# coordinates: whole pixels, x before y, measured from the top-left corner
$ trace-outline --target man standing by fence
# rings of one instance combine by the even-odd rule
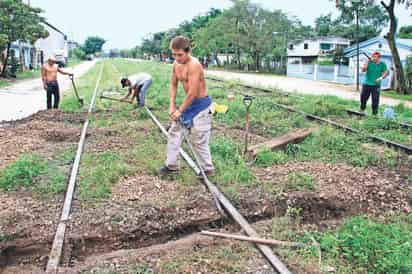
[[[367,102],[370,96],[372,96],[372,111],[373,115],[378,115],[379,101],[381,81],[388,75],[387,67],[385,63],[380,61],[380,52],[374,52],[371,59],[362,67],[362,71],[366,72],[362,89],[360,97],[361,104],[360,109],[361,111],[365,111]]]

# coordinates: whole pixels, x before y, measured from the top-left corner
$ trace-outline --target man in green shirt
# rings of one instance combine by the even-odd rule
[[[361,111],[365,111],[367,102],[370,96],[372,95],[372,111],[373,115],[377,115],[378,111],[379,103],[379,97],[381,82],[388,74],[387,67],[385,63],[380,61],[380,52],[374,52],[371,59],[362,67],[362,71],[366,72],[360,98],[361,103],[360,107]]]

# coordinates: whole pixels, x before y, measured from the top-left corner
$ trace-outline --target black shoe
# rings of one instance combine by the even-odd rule
[[[159,170],[159,174],[162,176],[165,176],[178,173],[178,170],[171,169],[166,166],[164,166]]]

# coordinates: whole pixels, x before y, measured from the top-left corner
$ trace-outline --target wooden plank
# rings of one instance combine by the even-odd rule
[[[239,224],[246,234],[252,237],[258,237],[257,233],[254,229],[240,213],[236,209],[231,203],[220,191],[214,184],[209,181],[206,176],[204,182],[213,195],[217,198],[229,215]],[[272,250],[269,246],[261,244],[256,244],[258,249],[275,270],[282,274],[289,274],[291,273],[285,265],[280,261],[278,257],[274,255]],[[181,156],[187,161],[197,174],[200,170],[189,156],[181,148],[180,152]],[[167,132],[161,124],[149,109],[150,108],[144,107],[154,122],[166,136],[169,136]]]
[[[312,133],[312,129],[301,129],[297,130],[275,138],[265,142],[251,146],[248,150],[249,154],[253,157],[256,157],[257,154],[261,149],[266,148],[273,150],[278,149],[287,145],[287,144],[294,143],[298,143],[302,141],[308,136]]]
[[[255,237],[247,237],[242,235],[238,235],[223,233],[214,232],[206,231],[202,231],[201,234],[204,235],[223,238],[232,239],[262,244],[278,246],[295,247],[301,248],[306,246],[305,244],[293,242],[275,240],[259,238]]]

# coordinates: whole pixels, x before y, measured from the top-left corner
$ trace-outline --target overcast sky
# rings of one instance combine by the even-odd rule
[[[70,39],[82,43],[88,35],[98,35],[108,40],[104,48],[129,48],[141,43],[142,38],[147,34],[166,30],[176,26],[185,20],[189,20],[195,16],[207,12],[211,7],[223,9],[230,7],[232,3],[228,0],[151,0],[147,1],[135,0],[100,1],[96,0],[70,0],[66,1],[46,0],[24,0],[34,6],[44,9],[44,15],[50,23],[69,35]],[[280,9],[292,16],[298,17],[304,24],[313,25],[315,18],[322,14],[332,13],[336,14],[334,3],[328,0],[252,0],[252,2],[260,4],[264,7],[272,10]],[[400,26],[412,24],[412,17],[403,7],[396,10],[400,20]]]

